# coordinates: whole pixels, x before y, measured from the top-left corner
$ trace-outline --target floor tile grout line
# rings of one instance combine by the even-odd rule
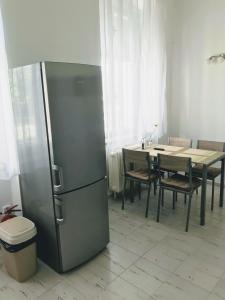
[[[138,260],[141,260],[139,259],[144,258],[144,255],[149,251],[146,251],[143,255],[139,256],[140,257],[136,260],[128,267],[122,272],[118,275],[119,278],[125,281],[129,284],[133,285],[139,290],[143,292],[149,296],[150,297],[151,297],[153,296],[149,294],[145,291],[139,287],[134,284],[133,284],[124,278],[120,276],[123,274],[130,268],[136,264]],[[161,285],[165,283],[163,282],[162,282],[159,287],[159,289]],[[158,266],[159,268],[163,270],[163,269]],[[151,274],[148,275],[152,276]],[[170,273],[169,271],[168,273]]]
[[[183,280],[184,280],[190,284],[192,284],[198,288],[202,289],[208,293],[210,293],[209,291],[198,285],[197,285],[194,283],[182,277],[175,273],[180,266],[183,262],[181,262],[181,264],[172,272],[171,272],[167,270],[166,271],[172,274],[177,277],[179,277]],[[133,265],[138,261],[136,260],[130,267],[126,268],[126,270],[119,275],[120,278],[122,274]],[[189,253],[185,259],[185,260],[189,258],[193,254],[191,253],[192,254]],[[139,259],[144,256],[149,250],[145,252],[145,254],[141,255],[139,258]],[[163,270],[166,270],[160,266],[159,267],[156,263],[155,265],[158,267]],[[198,246],[196,249],[196,252],[200,247],[202,246]],[[167,235],[166,237],[163,239],[166,239]],[[153,261],[152,263],[154,264]]]

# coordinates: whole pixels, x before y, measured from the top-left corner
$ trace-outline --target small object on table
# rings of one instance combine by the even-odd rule
[[[156,147],[152,149],[160,151],[165,151],[165,149],[164,148],[160,148]]]
[[[142,142],[142,147],[141,145],[142,150],[145,150],[145,145],[146,147],[145,143],[145,139],[143,137]]]

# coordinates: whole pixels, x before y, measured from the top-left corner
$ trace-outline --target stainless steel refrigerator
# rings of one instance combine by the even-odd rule
[[[67,63],[43,62],[10,70],[10,77],[16,128],[20,167],[20,181],[23,211],[24,215],[34,221],[38,230],[38,256],[58,272],[64,272],[77,266],[88,260],[104,249],[109,241],[108,207],[107,200],[106,167],[104,127],[101,76],[101,69],[97,66]]]

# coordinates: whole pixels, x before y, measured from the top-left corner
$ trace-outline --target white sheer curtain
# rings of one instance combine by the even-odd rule
[[[14,131],[13,115],[10,94],[9,80],[7,59],[6,55],[5,44],[1,11],[0,12],[0,180],[7,180],[12,178],[12,176],[18,174],[18,166],[16,149],[16,145]]]
[[[159,0],[100,0],[100,14],[101,36],[103,87],[105,116],[106,134],[108,148],[109,152],[113,152],[125,145],[140,142],[142,138],[150,135],[154,132],[155,138],[161,136],[164,132],[166,128],[166,108],[165,99],[166,77],[166,56],[164,26],[164,12],[163,3]],[[157,130],[155,130],[154,124],[158,125]]]

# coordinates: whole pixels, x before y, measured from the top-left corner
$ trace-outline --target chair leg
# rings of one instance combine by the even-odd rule
[[[154,182],[154,195],[156,195],[157,191],[157,178]]]
[[[122,198],[122,210],[124,210],[125,203],[125,199],[126,195],[125,197],[126,187],[126,178],[124,181],[123,197]]]
[[[196,189],[196,193],[198,196],[198,189]]]
[[[138,190],[139,200],[141,200],[141,183],[139,183],[138,186]]]
[[[184,203],[186,206],[187,198],[187,194],[185,194],[184,197]]]
[[[176,192],[173,192],[173,209],[175,209],[176,196]]]
[[[187,214],[186,227],[186,232],[188,232],[189,222],[190,215],[191,207],[192,194],[189,194],[188,210]]]
[[[162,189],[160,186],[159,190],[158,203],[157,212],[157,216],[156,221],[159,222],[160,211],[161,201]]]
[[[133,181],[130,181],[130,202],[133,203],[134,201],[134,191],[135,185]]]
[[[212,182],[212,191],[211,206],[211,211],[213,211],[214,207],[214,191],[215,183],[215,179],[213,179]]]
[[[149,205],[150,195],[151,189],[151,185],[150,183],[148,189],[148,193],[146,207],[145,217],[147,218],[148,217]]]
[[[161,199],[161,203],[164,208],[164,189],[162,189],[161,194],[162,192]]]

